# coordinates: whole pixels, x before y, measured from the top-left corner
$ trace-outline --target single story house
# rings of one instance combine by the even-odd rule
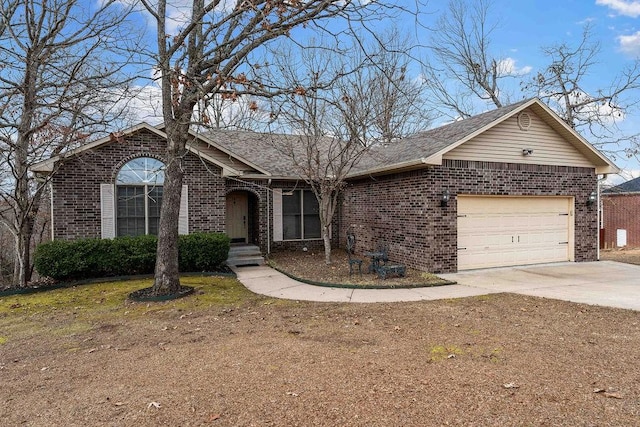
[[[601,248],[640,247],[640,178],[636,178],[602,191],[601,201],[602,217],[600,234],[601,238],[600,244]]]
[[[332,228],[333,245],[343,247],[347,231],[357,235],[357,253],[386,242],[392,261],[435,273],[480,268],[564,261],[593,261],[598,257],[598,209],[593,203],[599,175],[617,172],[615,165],[585,140],[536,97],[411,136],[396,143],[372,147],[350,173],[341,194],[339,207]],[[322,248],[317,202],[289,160],[274,148],[274,141],[291,136],[220,130],[205,135],[193,133],[183,163],[185,174],[181,211],[180,232],[215,231],[228,233],[233,242],[256,244],[263,254],[278,249]],[[162,129],[144,123],[35,165],[32,171],[51,176],[52,238],[68,239],[154,233],[157,225],[162,187],[163,146],[166,136]]]

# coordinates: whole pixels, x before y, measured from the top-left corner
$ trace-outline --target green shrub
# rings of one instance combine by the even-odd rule
[[[112,240],[113,249],[116,265],[122,265],[121,270],[127,273],[120,273],[117,275],[126,275],[149,274],[154,272],[157,248],[157,237],[150,235],[143,235],[134,237],[119,237]]]
[[[230,246],[230,240],[225,234],[217,233],[191,233],[193,234],[179,236],[179,259],[180,271],[188,272],[205,271],[213,271],[219,268],[227,259]]]
[[[55,240],[38,245],[35,252],[34,259],[35,268],[39,274],[57,279],[64,278],[73,277],[82,271],[82,260],[78,257],[73,249],[75,242],[59,240]]]
[[[36,269],[40,275],[60,280],[74,280],[101,277],[144,274],[154,273],[158,239],[154,236],[138,236],[136,237],[120,237],[113,239],[81,239],[73,241],[56,240],[44,243],[37,247],[34,261]],[[225,262],[228,256],[230,241],[226,235],[219,233],[195,233],[188,235],[179,236],[179,271],[184,272],[215,271]]]

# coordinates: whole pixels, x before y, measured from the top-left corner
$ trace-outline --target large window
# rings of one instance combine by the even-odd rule
[[[145,234],[157,234],[160,214],[160,208],[162,199],[164,178],[164,165],[161,161],[147,157],[139,157],[125,164],[118,173],[116,181],[117,207],[117,215],[116,222],[117,236],[133,236]]]
[[[313,192],[309,190],[295,190],[291,192],[284,192],[282,198],[283,237],[285,240],[312,239],[321,237],[321,231],[318,202]]]

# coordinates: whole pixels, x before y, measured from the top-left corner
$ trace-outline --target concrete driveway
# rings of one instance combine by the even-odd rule
[[[598,261],[596,262],[547,264],[543,265],[476,270],[452,274],[442,274],[438,276],[457,282],[461,285],[484,289],[489,293],[508,292],[589,304],[636,310],[640,311],[640,266],[609,261]]]

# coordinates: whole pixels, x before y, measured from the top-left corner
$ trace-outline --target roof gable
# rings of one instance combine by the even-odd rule
[[[386,173],[394,171],[419,168],[425,165],[440,165],[446,155],[462,145],[508,120],[517,116],[521,112],[528,109],[542,122],[568,144],[582,156],[587,160],[582,165],[596,168],[596,173],[614,173],[619,170],[616,166],[567,124],[548,107],[537,98],[533,98],[513,104],[458,121],[411,136],[386,147],[376,147],[371,150],[367,159],[362,162],[352,176]],[[502,161],[497,158],[491,161]]]
[[[245,160],[197,134],[191,133],[192,138],[187,144],[186,148],[195,155],[221,168],[223,176],[235,176],[250,173],[266,174],[267,172]],[[166,140],[167,136],[163,126],[152,126],[144,122],[120,132],[114,133],[84,145],[65,153],[35,164],[31,168],[33,172],[47,174],[53,172],[55,167],[56,163],[63,159],[75,156],[87,151],[97,149],[107,144],[120,142],[128,136],[140,132],[150,132],[161,138]]]
[[[165,134],[156,128],[144,122],[120,132],[114,132],[104,137],[78,147],[65,153],[58,155],[32,165],[30,169],[34,172],[39,173],[49,173],[53,171],[57,162],[63,159],[75,156],[87,151],[96,149],[106,144],[118,142],[123,138],[134,133],[142,131],[147,131],[153,133],[162,138],[166,138],[166,134]]]
[[[445,159],[546,165],[585,167],[594,167],[593,163],[571,143],[564,138],[529,108],[519,113],[510,117],[444,154]]]

